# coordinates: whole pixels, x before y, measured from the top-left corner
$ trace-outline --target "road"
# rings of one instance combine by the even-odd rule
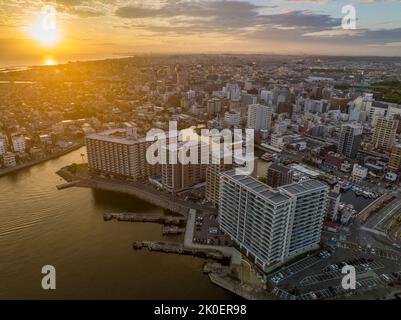
[[[388,225],[390,224],[392,220],[400,214],[401,210],[401,198],[397,198],[384,208],[375,214],[366,222],[364,226],[367,228],[371,229],[375,229],[381,231],[385,231],[388,229]]]

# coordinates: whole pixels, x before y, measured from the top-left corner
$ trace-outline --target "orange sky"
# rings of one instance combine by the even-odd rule
[[[268,1],[182,0],[117,1],[95,0],[10,0],[0,5],[3,19],[0,23],[0,59],[2,66],[9,61],[26,61],[30,63],[41,63],[45,57],[51,56],[60,61],[106,57],[123,53],[157,53],[161,52],[188,53],[231,52],[254,53],[301,54],[401,55],[401,21],[388,5],[401,9],[400,1],[386,1],[386,4],[367,3],[363,0],[356,2],[359,29],[346,31],[340,28],[342,17],[340,1],[295,1],[284,1],[272,0]],[[56,21],[60,41],[44,45],[41,37],[45,39],[50,35],[32,35],[32,26],[49,17],[43,11],[44,6],[50,6],[57,10]],[[380,12],[382,9],[382,15],[374,14],[370,11]]]

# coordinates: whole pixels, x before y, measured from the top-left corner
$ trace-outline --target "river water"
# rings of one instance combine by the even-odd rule
[[[134,198],[119,194],[94,190],[74,188],[58,191],[55,186],[63,181],[54,173],[61,167],[81,160],[80,154],[85,151],[81,149],[64,156],[4,177],[0,178],[0,299],[172,299],[221,299],[234,298],[230,293],[212,284],[201,271],[204,260],[187,256],[170,255],[145,251],[134,251],[131,246],[134,240],[175,240],[161,236],[161,226],[153,224],[114,222],[103,222],[104,212],[162,212],[158,208]],[[53,291],[44,291],[41,287],[42,274],[41,270],[44,265],[54,265],[57,271],[57,289]]]

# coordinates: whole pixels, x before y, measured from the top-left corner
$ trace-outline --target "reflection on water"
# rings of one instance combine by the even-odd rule
[[[374,199],[369,199],[362,196],[357,196],[353,191],[349,190],[341,194],[341,201],[346,203],[348,204],[352,204],[357,212],[361,211],[374,201]]]
[[[135,224],[119,222],[103,222],[104,212],[150,212],[161,213],[161,209],[128,196],[114,193],[75,188],[59,191],[55,187],[61,180],[55,173],[60,167],[73,162],[80,162],[82,150],[77,150],[67,156],[0,178],[0,299],[17,298],[39,298],[128,299],[165,298],[178,299],[217,299],[232,298],[232,295],[210,283],[208,277],[202,274],[203,259],[132,250],[132,241],[141,239],[158,240],[165,239],[161,234],[161,226],[153,224]],[[41,267],[50,264],[57,268],[57,290],[48,292],[41,289]]]

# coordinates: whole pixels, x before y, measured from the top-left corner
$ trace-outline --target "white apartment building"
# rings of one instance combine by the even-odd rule
[[[223,88],[223,92],[227,94],[226,95],[227,99],[234,101],[239,101],[241,98],[241,89],[238,84],[227,84],[226,87]]]
[[[286,254],[287,259],[318,248],[320,244],[322,228],[327,206],[329,189],[328,185],[317,180],[309,180],[281,187],[281,191],[295,199],[295,208],[293,212],[289,228],[290,239]]]
[[[388,106],[388,115],[386,115],[390,118],[392,118],[396,115],[401,115],[401,105],[397,104],[389,103]]]
[[[304,108],[304,112],[307,113],[324,113],[328,110],[329,102],[326,100],[318,100],[306,99],[305,101]]]
[[[329,219],[334,222],[336,222],[338,218],[339,206],[340,206],[341,196],[340,189],[336,187],[328,193],[328,200],[326,216]]]
[[[230,111],[228,112],[226,112],[224,116],[224,122],[227,127],[239,127],[241,123],[241,114],[240,112]]]
[[[236,242],[249,258],[266,271],[275,265],[286,261],[299,254],[315,249],[319,246],[323,221],[326,210],[327,202],[328,186],[322,182],[311,180],[274,189],[249,176],[241,176],[235,175],[235,171],[231,170],[220,174],[220,180],[219,223],[221,228],[232,240]]]
[[[272,115],[272,109],[271,107],[258,104],[253,104],[248,106],[248,122],[247,127],[251,129],[258,130],[266,130],[270,131],[271,127]]]
[[[260,99],[266,103],[268,105],[272,105],[274,96],[273,92],[268,90],[261,90],[260,95]]]
[[[25,137],[22,135],[16,135],[11,137],[13,148],[14,152],[18,153],[22,153],[25,152],[26,148],[26,146]]]
[[[359,182],[363,180],[367,177],[368,173],[368,169],[360,165],[356,164],[354,164],[352,173],[352,177],[354,181],[358,181]]]
[[[271,137],[271,145],[276,148],[280,149],[284,147],[285,146],[284,137],[280,134],[272,134]]]
[[[15,167],[16,165],[16,157],[14,153],[8,152],[3,155],[3,163],[6,168]]]

